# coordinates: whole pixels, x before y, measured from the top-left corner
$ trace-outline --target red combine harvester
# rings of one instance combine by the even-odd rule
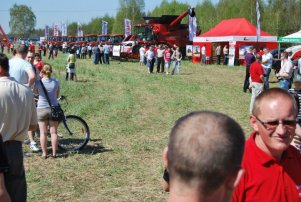
[[[98,36],[95,34],[88,34],[86,35],[85,36],[85,41],[89,44],[93,46],[98,44],[99,43],[97,39],[98,39]]]
[[[196,16],[195,15],[194,8],[191,8],[179,15],[163,15],[160,17],[144,17],[145,23],[135,25],[134,35],[127,40],[122,43],[121,52],[121,57],[124,58],[139,59],[139,48],[144,45],[166,44],[170,47],[177,45],[185,56],[186,45],[193,44],[189,39],[189,33],[187,24],[181,24],[182,19],[186,17],[188,14],[192,17]]]
[[[5,43],[9,42],[9,38],[8,37],[2,28],[0,24],[0,41],[5,44]]]

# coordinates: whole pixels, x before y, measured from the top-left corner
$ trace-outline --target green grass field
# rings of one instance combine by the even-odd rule
[[[176,119],[189,112],[196,110],[212,110],[226,113],[238,121],[244,129],[247,137],[251,130],[248,124],[250,93],[242,93],[245,67],[235,67],[193,64],[187,60],[183,62],[180,76],[167,76],[163,74],[147,74],[146,67],[134,62],[127,62],[111,61],[111,65],[93,65],[91,60],[78,60],[76,64],[78,82],[65,82],[65,57],[61,53],[56,60],[46,61],[53,65],[54,76],[60,80],[62,94],[68,97],[69,106],[62,105],[67,109],[67,114],[75,114],[85,118],[91,130],[91,140],[83,150],[78,152],[63,152],[61,158],[53,159],[42,159],[39,154],[32,154],[27,145],[23,146],[27,152],[25,163],[28,187],[28,201],[165,201],[168,195],[162,191],[161,182],[163,169],[161,155],[163,149],[167,143],[169,131]]]

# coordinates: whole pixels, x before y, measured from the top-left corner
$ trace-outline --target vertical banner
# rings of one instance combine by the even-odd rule
[[[65,24],[62,24],[61,28],[61,32],[63,33],[61,33],[62,35],[63,36],[67,36],[67,24],[63,23]]]
[[[197,27],[196,19],[195,15],[194,17],[189,16],[189,41],[193,41],[193,37],[197,36],[196,35]]]
[[[228,65],[230,66],[234,66],[235,60],[235,51],[236,41],[230,41],[229,44],[229,53],[228,57],[229,55]]]
[[[125,37],[129,36],[130,34],[131,36],[131,20],[127,19],[124,19],[124,23]]]
[[[46,39],[49,35],[49,26],[47,25],[45,25],[45,37]]]
[[[81,24],[78,22],[77,27],[77,36],[82,37],[83,36],[83,32]]]
[[[54,25],[53,32],[53,36],[59,36],[58,23],[55,23]]]
[[[104,21],[102,21],[102,34],[107,34],[107,30],[108,22]]]
[[[260,13],[258,0],[256,2],[256,6],[257,20],[257,33],[256,31],[257,39],[257,43],[260,37]]]

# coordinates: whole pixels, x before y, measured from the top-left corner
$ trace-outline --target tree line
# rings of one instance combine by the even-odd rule
[[[151,16],[158,17],[162,15],[179,15],[191,6],[186,3],[181,3],[176,0],[169,1],[163,0],[160,5],[156,6],[152,11],[144,12],[145,4],[144,0],[119,0],[119,7],[116,16],[110,16],[106,14],[102,16],[96,16],[89,22],[81,26],[85,34],[101,34],[101,25],[102,21],[108,22],[108,33],[117,34],[124,33],[124,19],[127,18],[132,21],[132,30],[135,24],[144,22],[143,17],[146,16]],[[259,0],[261,19],[261,29],[274,35],[279,36],[284,36],[297,31],[301,30],[301,0]],[[216,25],[222,20],[232,18],[245,18],[255,25],[257,20],[256,9],[256,0],[219,0],[219,3],[214,4],[209,0],[203,0],[195,6],[195,10],[197,19],[197,25],[199,30],[203,33],[214,27]],[[15,4],[10,10],[10,24],[11,34],[20,36],[21,37],[33,35],[44,36],[44,28],[34,30],[36,18],[33,12],[25,5],[19,5]],[[77,22],[68,23],[68,35],[77,35]],[[182,23],[187,23],[188,19],[187,18],[182,21]]]

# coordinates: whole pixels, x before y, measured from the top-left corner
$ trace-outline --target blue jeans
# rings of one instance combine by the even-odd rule
[[[289,79],[281,79],[279,82],[280,88],[287,90],[289,90],[289,88],[291,80]]]
[[[109,53],[104,53],[104,62],[105,64],[109,64]]]
[[[271,68],[263,68],[264,72],[264,90],[270,89],[269,88],[269,77],[271,70]]]
[[[99,64],[99,54],[97,53],[94,54],[94,59],[93,63],[95,64]]]
[[[181,61],[179,61],[175,60],[174,63],[171,74],[173,75],[176,68],[177,68],[178,76],[180,73],[180,67]]]

